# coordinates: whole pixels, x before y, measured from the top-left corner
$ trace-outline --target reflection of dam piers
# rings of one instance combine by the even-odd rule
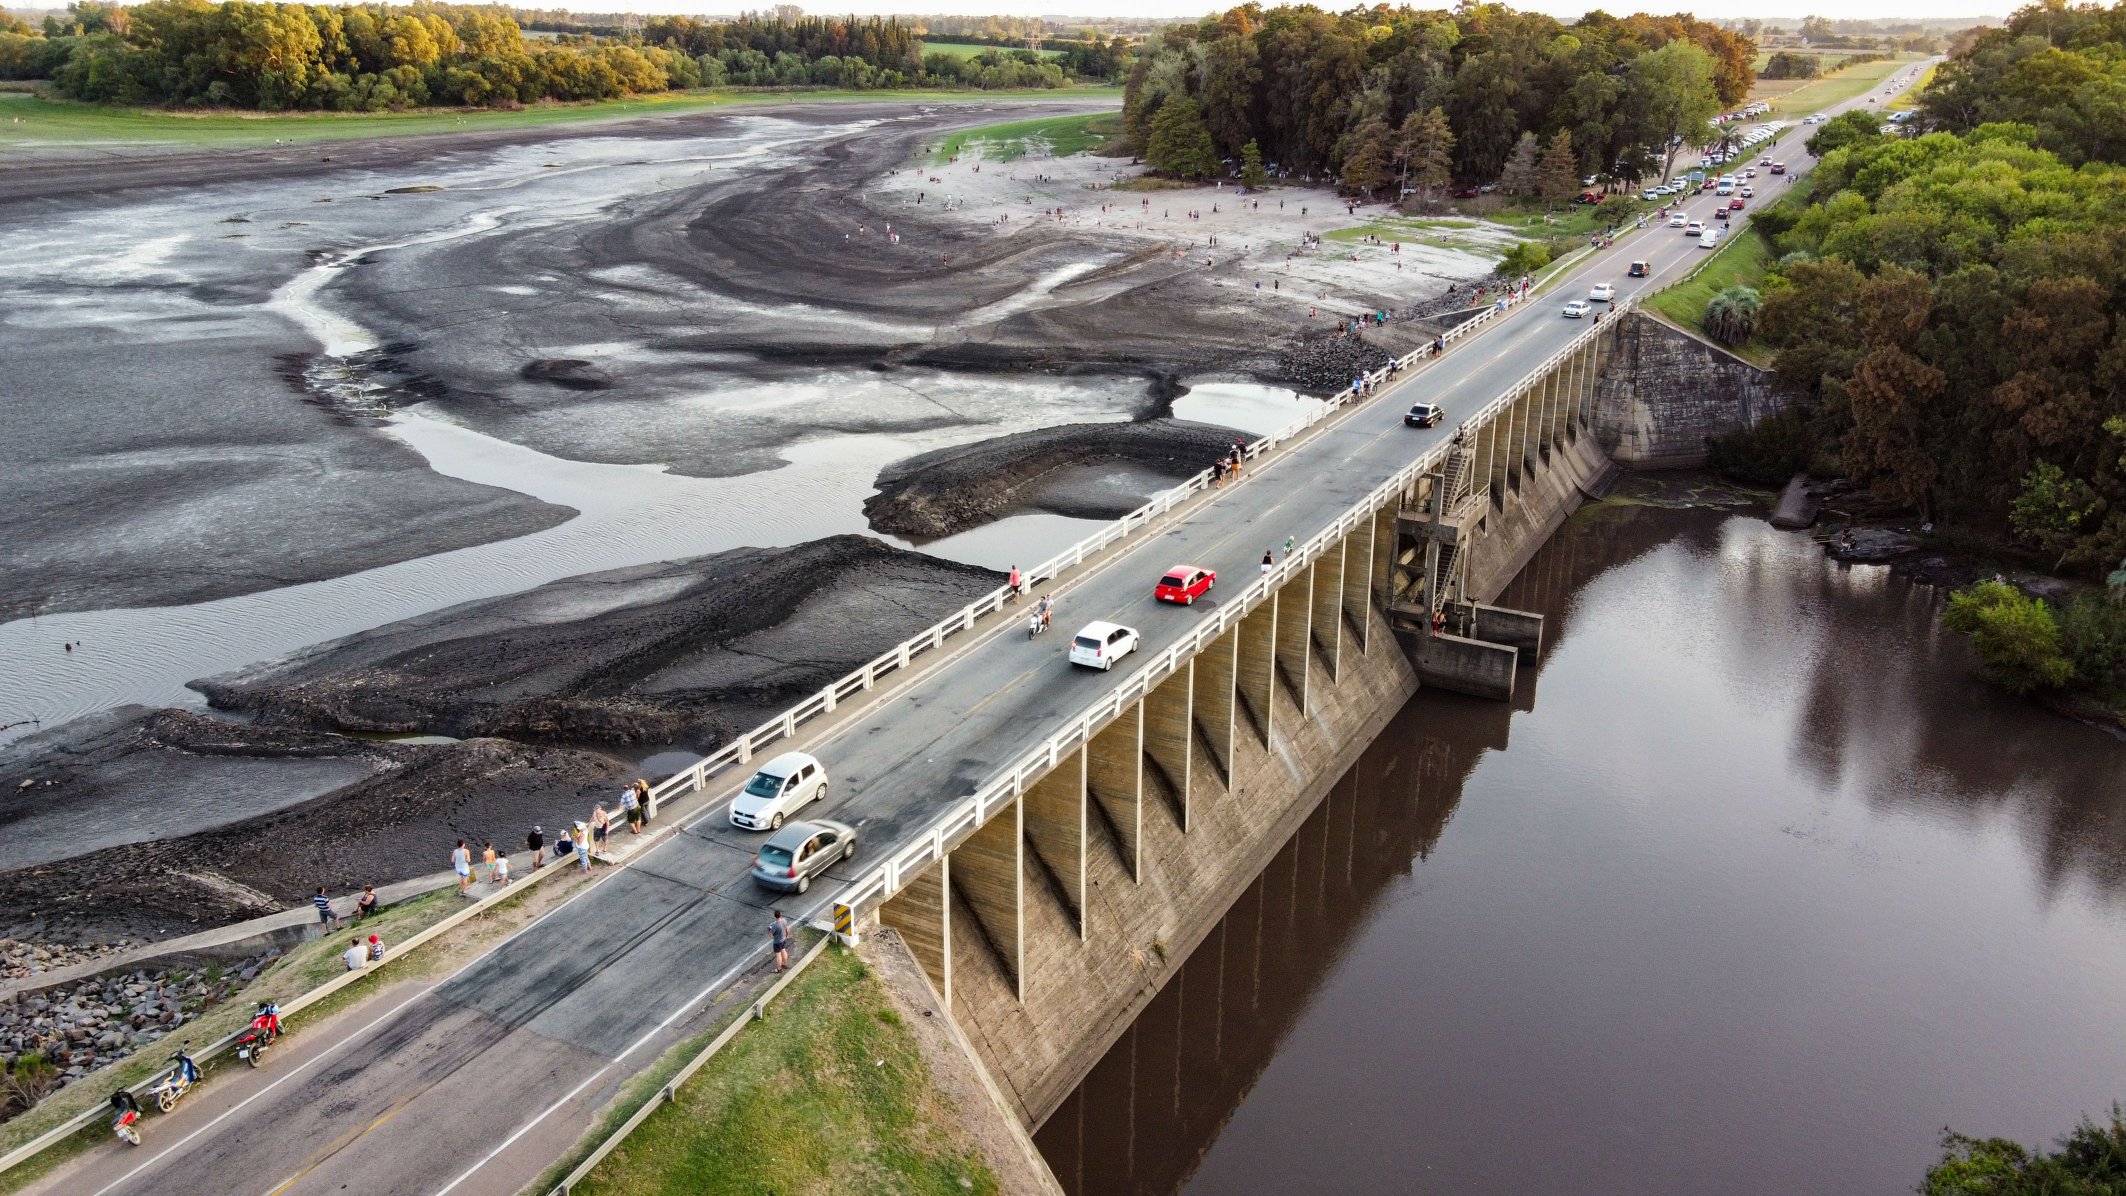
[[[1488,604],[1559,525],[1603,482],[1616,432],[1604,426],[1605,378],[1636,321],[1617,318],[1590,327],[1464,424],[1461,436],[1439,443],[1221,609],[1200,633],[1149,662],[1139,684],[1126,687],[1030,758],[1003,788],[969,799],[982,812],[963,829],[891,860],[857,891],[886,894],[859,909],[900,933],[1024,1123],[1039,1127],[1156,996],[1419,685],[1512,699],[1519,666],[1542,647],[1542,617]]]

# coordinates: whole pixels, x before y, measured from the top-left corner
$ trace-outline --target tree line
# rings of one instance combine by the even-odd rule
[[[308,5],[247,0],[154,0],[128,7],[78,0],[39,29],[14,18],[0,19],[0,78],[52,80],[56,92],[85,101],[255,109],[367,111],[430,105],[513,106],[545,100],[598,100],[679,89],[722,86],[951,87],[1062,87],[1075,67],[1102,79],[1119,75],[1127,46],[1081,46],[1075,55],[1048,61],[1025,51],[994,50],[968,58],[924,53],[918,33],[895,20],[752,15],[718,23],[659,17],[625,38],[580,33],[533,41],[503,8],[447,5]]]
[[[1358,190],[1374,190],[1388,177],[1406,179],[1409,161],[1435,161],[1446,144],[1445,170],[1453,179],[1495,181],[1527,135],[1547,146],[1564,134],[1575,173],[1644,177],[1672,170],[1676,150],[1708,139],[1708,119],[1742,100],[1754,80],[1755,45],[1740,33],[1686,16],[1616,18],[1596,10],[1570,24],[1490,3],[1466,3],[1450,12],[1378,6],[1331,13],[1309,6],[1245,4],[1191,25],[1171,25],[1132,65],[1125,93],[1124,129],[1156,171],[1193,178],[1242,156],[1250,142],[1274,168],[1297,175],[1344,177]],[[1151,150],[1155,138],[1164,147],[1187,147],[1178,158]]]

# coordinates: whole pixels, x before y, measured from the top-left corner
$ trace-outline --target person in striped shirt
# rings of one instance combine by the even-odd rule
[[[317,911],[320,925],[329,925],[334,931],[341,928],[341,919],[333,912],[331,900],[325,886],[319,885],[313,898],[313,904]]]

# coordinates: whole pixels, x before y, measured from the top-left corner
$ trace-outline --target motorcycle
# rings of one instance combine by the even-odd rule
[[[114,1135],[133,1146],[142,1145],[141,1135],[135,1127],[141,1116],[140,1108],[129,1091],[121,1089],[112,1094],[110,1100],[114,1113],[112,1128]]]
[[[154,1097],[159,1110],[166,1113],[171,1111],[175,1105],[200,1079],[200,1072],[195,1062],[181,1045],[177,1052],[169,1057],[174,1066],[147,1091]]]
[[[1028,633],[1029,639],[1039,635],[1046,628],[1046,623],[1039,611],[1035,611],[1029,616]]]
[[[259,1012],[237,1044],[237,1057],[254,1068],[260,1065],[266,1051],[285,1031],[276,1002],[264,1001],[259,1003]]]

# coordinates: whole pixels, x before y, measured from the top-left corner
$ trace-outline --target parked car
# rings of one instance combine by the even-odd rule
[[[1615,289],[1613,285],[1605,282],[1592,285],[1588,298],[1592,301],[1601,302],[1612,302],[1615,297]]]
[[[1455,198],[1460,199],[1473,199],[1477,197],[1479,193],[1478,188],[1472,187],[1466,187],[1457,190],[1453,193]]]
[[[1187,605],[1213,587],[1216,573],[1198,566],[1182,564],[1170,568],[1156,584],[1154,595],[1156,600]]]
[[[856,831],[848,825],[828,820],[789,823],[775,833],[758,850],[752,871],[755,882],[769,889],[805,893],[813,880],[834,864],[852,858],[858,845]]]
[[[1567,318],[1584,318],[1591,310],[1591,306],[1588,302],[1581,300],[1573,300],[1563,304],[1562,315]]]
[[[1649,264],[1642,260],[1636,260],[1630,263],[1627,273],[1629,277],[1641,278],[1649,276]]]
[[[1658,199],[1663,192],[1655,188],[1646,188],[1640,192],[1640,199],[1651,202]]]
[[[789,752],[774,758],[760,768],[732,802],[729,816],[732,823],[740,828],[776,830],[782,827],[786,819],[804,806],[823,798],[827,794],[828,778],[823,766],[813,757],[803,752]]]
[[[1116,662],[1139,646],[1140,639],[1136,630],[1108,622],[1093,622],[1081,629],[1073,639],[1069,652],[1069,663],[1110,671]]]
[[[1405,426],[1422,427],[1435,427],[1444,419],[1444,408],[1428,403],[1417,403],[1412,406],[1404,417]]]

